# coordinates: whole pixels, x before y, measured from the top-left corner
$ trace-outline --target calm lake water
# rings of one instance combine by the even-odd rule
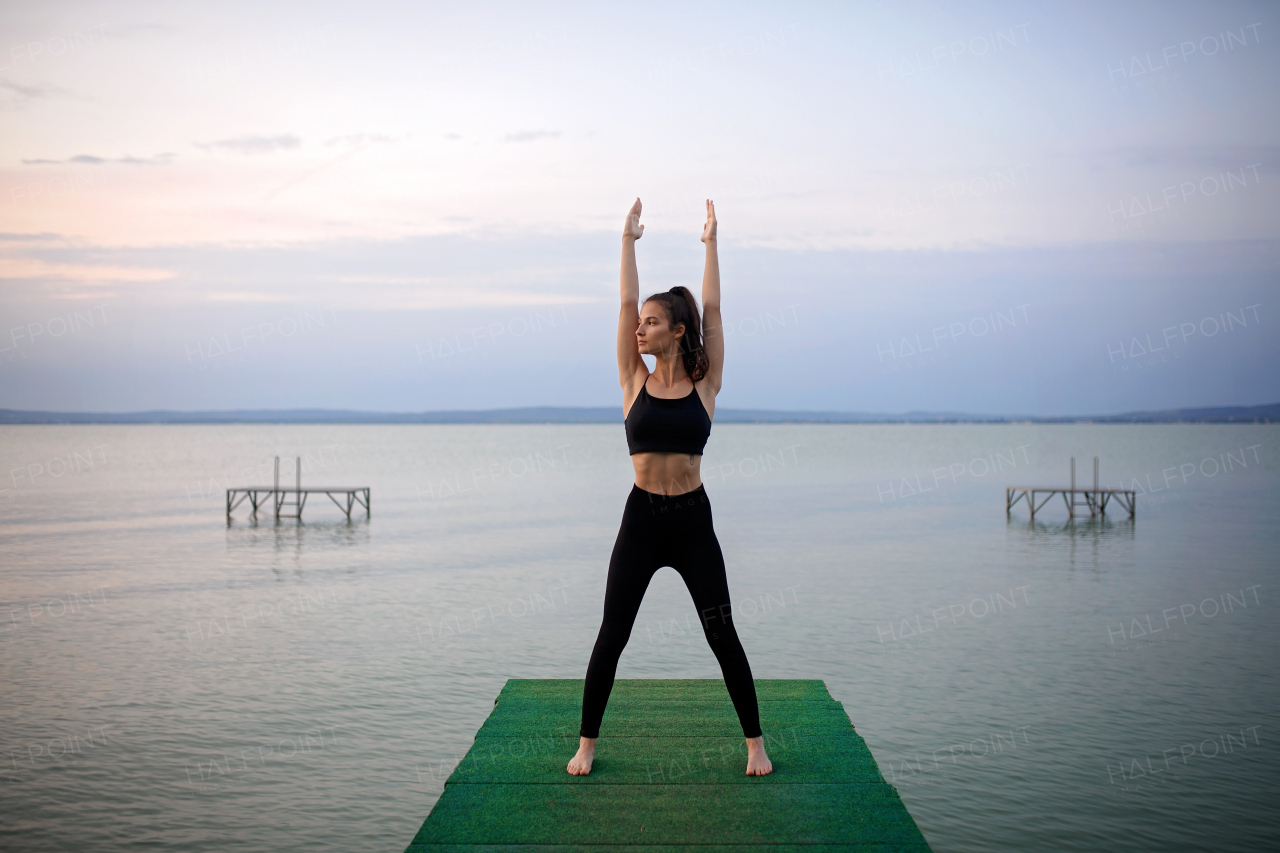
[[[583,677],[598,626],[608,560],[632,477],[622,426],[43,426],[2,428],[0,620],[4,773],[0,790],[0,847],[6,850],[400,851],[408,844],[508,678]],[[703,463],[741,635],[756,678],[822,678],[850,716],[936,851],[1254,851],[1280,848],[1280,698],[1276,617],[1280,426],[716,425]],[[619,677],[720,677],[679,575],[665,568],[654,577],[618,672]],[[349,521],[322,496],[312,496],[302,522],[224,518],[224,488],[269,480],[275,454],[291,480],[294,456],[303,455],[303,483],[372,487],[372,518]],[[1103,484],[1139,490],[1137,516],[1068,522],[1060,499],[1030,522],[1023,506],[1005,520],[1005,485],[1065,483],[1072,454],[1082,484],[1100,455]]]

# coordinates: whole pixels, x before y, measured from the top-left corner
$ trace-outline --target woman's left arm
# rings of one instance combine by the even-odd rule
[[[713,392],[717,394],[721,387],[724,350],[724,339],[720,305],[720,279],[717,246],[717,224],[713,201],[707,200],[707,218],[701,238],[705,245],[705,261],[702,288],[703,338],[709,364],[705,379]]]

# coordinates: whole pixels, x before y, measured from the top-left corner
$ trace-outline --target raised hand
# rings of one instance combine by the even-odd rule
[[[642,208],[641,201],[637,198],[628,213],[624,228],[623,236],[638,239],[643,236],[644,225],[640,224],[639,220]]]
[[[707,214],[707,219],[701,237],[702,242],[706,243],[716,241],[717,235],[717,221],[715,215],[713,200],[706,200]]]

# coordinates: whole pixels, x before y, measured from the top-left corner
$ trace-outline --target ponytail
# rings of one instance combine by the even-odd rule
[[[656,302],[664,306],[671,329],[683,324],[686,330],[680,340],[682,362],[692,382],[697,382],[705,376],[709,368],[709,360],[702,342],[700,313],[695,299],[691,291],[683,286],[678,285],[671,288],[667,292],[654,294],[646,299],[645,302]]]

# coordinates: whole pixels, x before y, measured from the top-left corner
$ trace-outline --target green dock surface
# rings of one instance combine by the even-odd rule
[[[762,777],[745,776],[746,748],[740,725],[722,679],[617,679],[602,722],[591,774],[569,775],[565,766],[577,750],[583,680],[579,679],[508,679],[467,755],[457,766],[406,853],[672,853],[714,853],[749,849],[755,853],[793,853],[925,851],[931,850],[893,787],[887,783],[840,702],[833,700],[822,680],[756,679],[762,731],[774,772]]]

